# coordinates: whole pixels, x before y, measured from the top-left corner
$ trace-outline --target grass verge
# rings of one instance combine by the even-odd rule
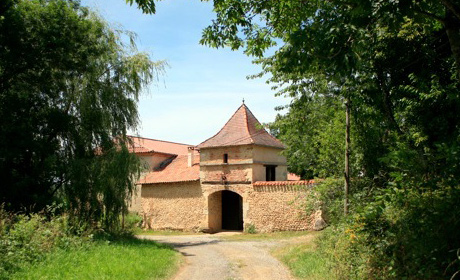
[[[165,279],[171,275],[177,270],[179,263],[179,254],[169,246],[160,244],[153,241],[141,240],[132,238],[118,241],[96,241],[88,246],[70,250],[58,250],[48,255],[45,260],[30,266],[12,275],[11,279],[57,279],[93,280],[96,279],[127,280],[134,279],[138,280],[147,279]]]
[[[316,246],[314,240],[321,233],[310,233],[312,238],[305,238],[300,242],[296,242],[276,249],[271,253],[286,265],[290,269],[292,274],[297,278],[311,280],[324,280],[335,279],[331,272],[329,261],[316,251]]]
[[[252,241],[263,240],[273,240],[286,239],[290,238],[303,236],[311,234],[311,232],[305,231],[283,231],[283,232],[261,233],[252,234],[248,233],[244,233],[240,234],[232,235],[219,236],[220,239],[227,241],[247,241],[254,240]]]

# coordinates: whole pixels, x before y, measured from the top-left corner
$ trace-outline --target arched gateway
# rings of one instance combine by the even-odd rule
[[[216,232],[224,230],[240,230],[253,228],[259,232],[311,229],[315,223],[316,213],[306,214],[303,205],[310,188],[308,181],[287,181],[287,166],[286,159],[280,152],[284,149],[284,145],[266,131],[245,104],[243,103],[218,133],[196,146],[191,146],[182,144],[142,138],[135,138],[133,150],[149,167],[149,172],[139,181],[141,198],[140,205],[145,227],[155,229],[171,229],[193,231]]]
[[[237,193],[232,191],[226,190],[215,192],[208,196],[208,223],[209,229],[213,232],[224,230],[243,230],[243,200],[241,196]]]

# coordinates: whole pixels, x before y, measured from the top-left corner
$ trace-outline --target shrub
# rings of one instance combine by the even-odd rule
[[[67,249],[83,246],[85,244],[84,239],[71,233],[72,229],[69,225],[66,216],[54,216],[48,219],[45,215],[36,214],[28,215],[7,213],[2,209],[0,209],[0,279],[8,279],[10,274],[35,262],[43,260],[47,253],[53,252],[56,248]]]
[[[353,195],[354,198],[362,196],[366,202],[361,204],[356,201],[353,213],[327,229],[318,240],[318,252],[329,258],[333,265],[333,271],[337,279],[450,279],[460,268],[457,253],[460,243],[458,236],[460,229],[460,221],[457,216],[460,211],[460,188],[440,187],[436,189],[406,188],[393,187],[386,189],[379,189],[369,192],[363,189]]]
[[[337,224],[341,222],[343,218],[344,200],[344,179],[329,178],[319,180],[312,192],[309,192],[306,203],[306,212],[311,213],[317,210],[322,210],[323,216],[328,224]],[[352,180],[349,192],[349,213],[356,213],[361,211],[366,202],[372,201],[372,196],[369,195],[372,189],[372,182],[364,178],[360,178]]]
[[[246,228],[246,232],[250,234],[256,234],[257,232],[257,230],[254,224],[248,224]]]
[[[130,231],[134,232],[138,227],[139,229],[142,222],[142,217],[139,215],[135,213],[130,213],[124,217],[124,229]]]

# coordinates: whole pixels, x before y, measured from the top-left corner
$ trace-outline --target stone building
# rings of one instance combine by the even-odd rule
[[[138,182],[138,194],[133,200],[131,209],[142,214],[145,228],[216,232],[223,230],[241,230],[251,227],[260,232],[313,229],[318,213],[306,214],[303,204],[313,182],[307,181],[292,180],[293,176],[287,172],[286,158],[279,153],[285,148],[282,143],[265,130],[244,103],[238,109],[218,133],[197,146],[193,146],[138,137],[133,137],[135,145],[133,151],[148,165],[148,170]]]

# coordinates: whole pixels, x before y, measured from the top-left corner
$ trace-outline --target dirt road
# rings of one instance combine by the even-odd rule
[[[184,235],[182,236],[138,236],[141,238],[149,239],[164,243],[170,244],[185,257],[185,263],[177,274],[173,279],[176,280],[228,280],[232,279],[263,280],[285,280],[293,279],[290,274],[287,268],[269,253],[270,249],[283,243],[283,241],[227,241],[220,239],[219,235]]]

